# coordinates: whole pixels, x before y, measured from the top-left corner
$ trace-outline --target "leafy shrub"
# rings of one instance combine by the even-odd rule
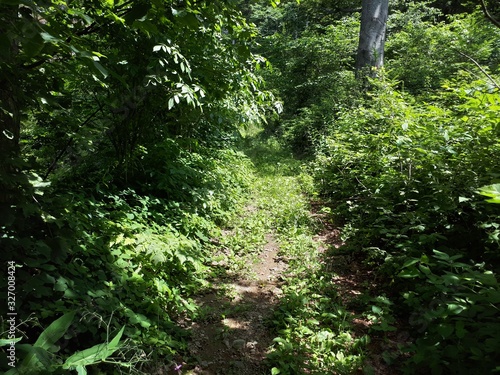
[[[441,93],[435,96],[432,103],[416,103],[412,97],[395,91],[388,83],[381,83],[368,102],[339,117],[331,126],[330,133],[320,144],[312,167],[321,192],[336,203],[335,214],[345,222],[347,228],[344,232],[348,248],[362,254],[366,262],[378,267],[379,276],[383,277],[390,292],[389,298],[398,300],[404,294],[409,307],[426,306],[443,296],[436,316],[425,315],[426,326],[415,334],[415,346],[411,349],[413,362],[436,371],[474,371],[475,366],[487,372],[494,368],[498,344],[488,332],[496,332],[498,328],[489,318],[498,310],[498,287],[494,274],[473,266],[477,262],[487,262],[489,268],[497,271],[500,264],[496,236],[499,219],[496,208],[481,201],[475,191],[498,177],[499,166],[496,156],[499,152],[498,133],[500,123],[496,111],[500,108],[496,89],[487,81],[464,81],[465,74],[449,83]],[[472,356],[465,354],[468,346],[477,348]],[[398,314],[411,314],[411,310],[401,309]],[[437,263],[429,261],[433,255],[439,259]],[[470,332],[479,329],[478,339]],[[463,256],[463,263],[452,263]],[[438,344],[441,349],[430,355]],[[406,281],[398,278],[398,274],[406,276]],[[400,274],[401,266],[406,270]],[[456,358],[462,359],[455,365]]]
[[[498,29],[488,23],[481,14],[464,15],[451,18],[446,22],[437,23],[435,19],[439,14],[438,10],[429,8],[422,4],[412,2],[406,12],[397,12],[389,17],[388,38],[386,45],[386,64],[395,78],[401,81],[401,88],[416,94],[439,89],[444,80],[450,79],[453,75],[470,64],[469,56],[481,65],[495,67],[497,59],[495,55],[495,39],[498,39]],[[497,38],[491,36],[496,34]]]
[[[149,360],[162,358],[166,366],[176,353],[183,350],[185,333],[173,322],[182,314],[194,314],[197,307],[188,297],[205,285],[206,265],[209,258],[208,248],[204,246],[216,232],[216,225],[226,222],[245,197],[252,171],[250,162],[241,154],[231,150],[217,150],[199,146],[187,151],[182,143],[169,140],[145,153],[142,160],[143,172],[128,177],[135,177],[126,188],[102,184],[79,192],[67,191],[68,183],[62,180],[52,185],[39,188],[41,195],[37,195],[42,223],[32,223],[30,231],[38,225],[41,231],[29,237],[13,239],[8,250],[17,266],[18,312],[19,318],[26,322],[21,328],[27,337],[20,344],[33,344],[33,338],[41,334],[39,326],[45,326],[62,314],[79,311],[71,327],[64,335],[71,342],[57,354],[67,359],[73,352],[101,344],[107,335],[88,317],[99,316],[101,321],[108,321],[109,330],[118,330],[125,326],[123,336],[129,339],[130,350],[124,358],[125,362],[132,360],[134,353],[141,352]],[[33,311],[37,311],[38,323],[28,318]],[[21,246],[23,251],[13,252]]]
[[[410,323],[419,334],[417,339],[408,349],[413,355],[409,368],[431,368],[434,373],[451,372],[457,374],[481,374],[499,371],[498,363],[499,359],[498,350],[500,346],[500,324],[497,318],[500,305],[500,285],[492,272],[484,270],[484,264],[472,265],[458,261],[462,255],[451,256],[435,249],[431,258],[424,255],[419,259],[415,258],[407,260],[398,276],[418,282],[414,290],[404,294],[405,302],[411,309]]]

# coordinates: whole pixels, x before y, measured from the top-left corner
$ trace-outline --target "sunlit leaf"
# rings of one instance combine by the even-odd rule
[[[491,199],[486,200],[487,202],[492,203],[500,203],[500,184],[495,184],[491,185],[485,186],[479,189],[479,194],[480,194],[484,196],[491,197]]]

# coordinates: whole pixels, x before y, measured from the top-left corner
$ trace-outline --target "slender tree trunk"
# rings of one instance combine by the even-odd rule
[[[380,69],[383,65],[384,49],[386,28],[386,24],[388,16],[388,4],[389,0],[363,0],[362,5],[361,24],[358,49],[356,63],[356,70],[359,76],[362,71],[370,69],[368,74],[373,76],[377,69]]]

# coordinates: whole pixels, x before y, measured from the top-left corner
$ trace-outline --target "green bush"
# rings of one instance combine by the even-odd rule
[[[362,254],[366,262],[377,267],[379,276],[384,280],[392,298],[408,304],[408,308],[399,310],[399,314],[409,316],[415,307],[429,305],[444,295],[441,304],[460,304],[460,311],[434,316],[425,311],[426,326],[420,331],[416,330],[414,346],[410,350],[413,362],[436,371],[476,371],[492,371],[497,360],[498,342],[489,332],[497,332],[498,326],[490,319],[498,310],[498,285],[491,270],[498,272],[500,265],[497,234],[500,218],[495,206],[486,204],[476,191],[497,178],[500,167],[497,156],[500,150],[499,136],[500,124],[497,114],[500,104],[497,90],[487,81],[464,80],[469,76],[463,75],[455,81],[449,82],[431,103],[418,103],[410,96],[398,92],[386,83],[373,83],[377,88],[366,103],[339,117],[331,126],[330,132],[317,149],[317,156],[312,167],[321,192],[332,200],[335,207],[334,214],[345,222],[344,236],[347,248]],[[487,264],[483,270],[473,265],[477,262]],[[439,259],[437,263],[428,261],[433,255]],[[468,347],[478,348],[468,355]],[[452,262],[462,256],[463,263]],[[476,329],[480,330],[476,338],[472,332]],[[431,354],[439,344],[440,349]]]
[[[145,154],[141,161],[142,169],[134,174],[127,188],[101,184],[79,192],[67,190],[68,182],[61,180],[50,186],[39,184],[38,193],[39,211],[44,222],[38,223],[40,231],[30,236],[13,238],[6,248],[16,265],[19,320],[26,321],[20,328],[26,336],[19,345],[33,344],[33,338],[41,334],[40,329],[62,314],[78,311],[72,327],[64,335],[69,344],[57,354],[62,357],[69,357],[74,351],[100,344],[107,339],[106,332],[98,329],[104,320],[111,331],[125,326],[123,336],[129,339],[129,349],[122,359],[126,362],[134,361],[135,353],[147,353],[149,359],[162,360],[166,366],[176,353],[183,350],[185,334],[173,321],[182,314],[193,315],[197,307],[188,297],[204,286],[207,272],[205,265],[210,255],[205,245],[216,232],[216,226],[227,221],[244,200],[252,172],[251,163],[243,154],[228,149],[220,150],[199,146],[188,149],[181,143],[170,139]],[[33,311],[37,312],[38,322],[28,318]],[[21,246],[23,251],[13,251]],[[3,320],[3,332],[7,323]],[[36,228],[33,222],[30,229]]]

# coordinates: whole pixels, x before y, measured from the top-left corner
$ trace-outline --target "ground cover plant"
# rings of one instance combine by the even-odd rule
[[[330,282],[333,273],[325,269],[318,249],[321,244],[313,239],[319,228],[319,224],[311,217],[309,200],[315,192],[311,177],[292,156],[274,137],[262,143],[258,143],[247,151],[256,166],[259,176],[256,181],[259,199],[254,202],[268,219],[271,228],[274,232],[280,248],[279,255],[286,260],[287,266],[284,276],[283,294],[270,324],[276,336],[268,356],[271,374],[291,374],[304,373],[323,374],[333,370],[340,374],[352,373],[362,366],[367,337],[355,337],[352,332],[352,326],[350,314],[338,299],[337,291]]]

